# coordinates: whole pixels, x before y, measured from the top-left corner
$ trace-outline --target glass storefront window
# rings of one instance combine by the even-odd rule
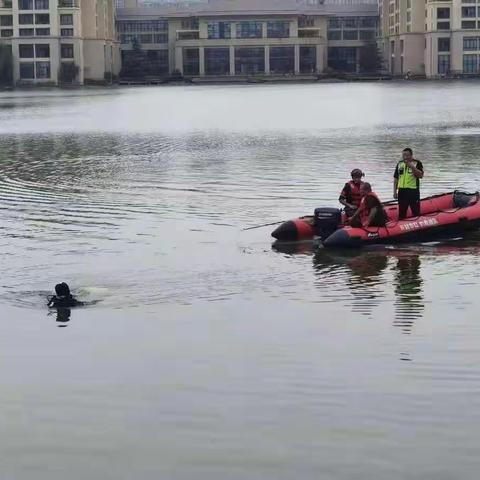
[[[229,75],[230,71],[230,52],[229,48],[205,48],[204,52],[205,58],[205,75]]]
[[[264,47],[237,47],[235,50],[235,70],[236,74],[243,75],[260,74],[265,72],[265,51]]]

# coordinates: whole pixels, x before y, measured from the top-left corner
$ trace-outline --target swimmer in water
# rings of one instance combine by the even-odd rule
[[[50,308],[68,308],[72,307],[81,306],[85,304],[79,301],[70,293],[70,289],[68,285],[64,282],[56,285],[55,288],[56,295],[49,299],[48,306]]]

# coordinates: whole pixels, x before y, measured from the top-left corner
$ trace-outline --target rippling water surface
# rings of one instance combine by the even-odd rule
[[[242,231],[247,227],[310,213],[317,206],[333,206],[351,168],[361,167],[383,200],[391,199],[393,170],[403,148],[410,145],[426,168],[424,195],[460,188],[472,191],[479,189],[480,94],[476,83],[429,83],[352,84],[269,86],[185,87],[0,93],[0,343],[1,405],[0,476],[1,480],[48,479],[339,479],[477,478],[480,410],[479,236],[420,245],[374,248],[354,252],[326,251],[311,243],[272,246],[271,227]],[[46,310],[46,299],[57,281],[66,281],[89,306],[58,316]]]

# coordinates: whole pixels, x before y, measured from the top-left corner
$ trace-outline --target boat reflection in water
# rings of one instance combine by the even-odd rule
[[[405,245],[401,247],[381,246],[371,247],[354,250],[337,250],[325,249],[313,242],[283,244],[275,242],[272,247],[277,251],[291,255],[305,254],[312,255],[315,275],[315,284],[321,291],[321,301],[330,301],[349,306],[353,312],[363,315],[372,316],[374,309],[381,306],[386,315],[393,315],[393,325],[400,328],[404,334],[411,334],[416,319],[421,318],[425,310],[424,285],[429,280],[422,275],[422,271],[438,262],[440,256],[442,261],[450,261],[459,255],[469,255],[477,259],[480,253],[480,236],[476,235],[466,240],[452,240],[427,244]]]

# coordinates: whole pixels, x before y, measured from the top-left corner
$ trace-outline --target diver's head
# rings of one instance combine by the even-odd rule
[[[55,288],[56,295],[60,297],[65,297],[69,295],[70,295],[70,290],[68,285],[64,282],[61,283],[56,285]]]

